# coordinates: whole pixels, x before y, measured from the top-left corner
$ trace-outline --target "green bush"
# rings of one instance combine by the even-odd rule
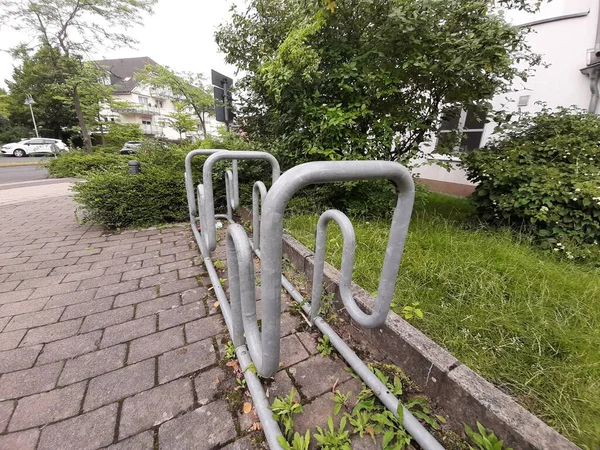
[[[479,215],[485,220],[499,224],[521,227],[531,230],[537,237],[543,248],[550,249],[570,259],[581,257],[591,257],[595,259],[599,256],[600,228],[600,117],[572,108],[562,108],[554,111],[546,109],[537,114],[523,114],[518,119],[503,126],[495,139],[483,148],[472,153],[465,158],[469,179],[478,184],[473,196]]]
[[[165,223],[184,221],[188,216],[183,173],[158,166],[149,166],[144,167],[141,173],[136,176],[129,175],[126,169],[102,173],[93,173],[89,175],[87,182],[76,183],[74,187],[76,201],[84,205],[86,213],[84,220],[102,225],[108,228],[120,228],[130,226],[146,226]]]
[[[123,168],[127,166],[128,158],[115,153],[85,153],[81,151],[72,151],[70,152],[62,153],[56,158],[52,158],[47,165],[50,176],[56,178],[77,178],[86,177],[91,173],[98,171],[104,172],[119,168]]]

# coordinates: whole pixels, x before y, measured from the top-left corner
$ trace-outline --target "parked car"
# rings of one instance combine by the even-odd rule
[[[135,154],[137,150],[141,147],[142,143],[141,141],[127,141],[122,148],[119,153],[123,155],[134,154]]]
[[[22,157],[34,154],[56,154],[62,151],[67,151],[68,149],[66,145],[59,139],[41,138],[34,138],[32,139],[26,139],[16,143],[11,143],[3,145],[0,149],[0,153],[7,155],[12,155],[16,157]]]

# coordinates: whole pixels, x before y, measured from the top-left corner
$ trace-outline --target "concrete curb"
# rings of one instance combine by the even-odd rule
[[[404,370],[407,375],[423,389],[424,393],[449,413],[449,422],[461,429],[463,423],[473,424],[478,421],[505,441],[505,445],[520,450],[575,450],[579,448],[505,394],[488,382],[395,313],[391,311],[383,327],[374,329],[351,326],[345,327],[353,339],[367,342]],[[289,235],[284,235],[283,251],[294,266],[311,280],[313,269],[313,252]],[[339,295],[340,272],[326,262],[324,280],[327,291],[334,294],[337,307],[342,305]],[[359,286],[353,283],[353,294],[359,306],[368,312],[373,310],[374,298]],[[351,324],[351,320],[346,314],[345,319]]]

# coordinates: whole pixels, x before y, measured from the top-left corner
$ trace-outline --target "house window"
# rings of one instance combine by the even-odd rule
[[[460,110],[460,112],[442,122],[438,136],[438,141],[436,147],[446,151],[456,132],[462,132],[462,140],[456,149],[460,153],[469,151],[480,148],[485,124],[485,113],[473,110],[468,111]]]
[[[159,101],[158,104],[159,107],[162,108],[163,108],[163,101]]]
[[[147,119],[142,119],[142,124],[145,125],[151,125],[152,123],[152,121]]]
[[[149,98],[147,97],[138,96],[138,98],[139,104],[147,106],[149,105]]]
[[[528,105],[530,97],[530,95],[522,95],[524,96],[520,96],[518,100],[518,107],[523,107]]]

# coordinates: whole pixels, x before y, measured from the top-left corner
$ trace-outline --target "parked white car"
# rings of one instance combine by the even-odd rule
[[[12,155],[16,157],[22,157],[34,154],[55,154],[59,152],[68,150],[67,146],[59,139],[41,138],[35,138],[23,140],[17,143],[4,144],[0,149],[0,153],[7,155]]]

